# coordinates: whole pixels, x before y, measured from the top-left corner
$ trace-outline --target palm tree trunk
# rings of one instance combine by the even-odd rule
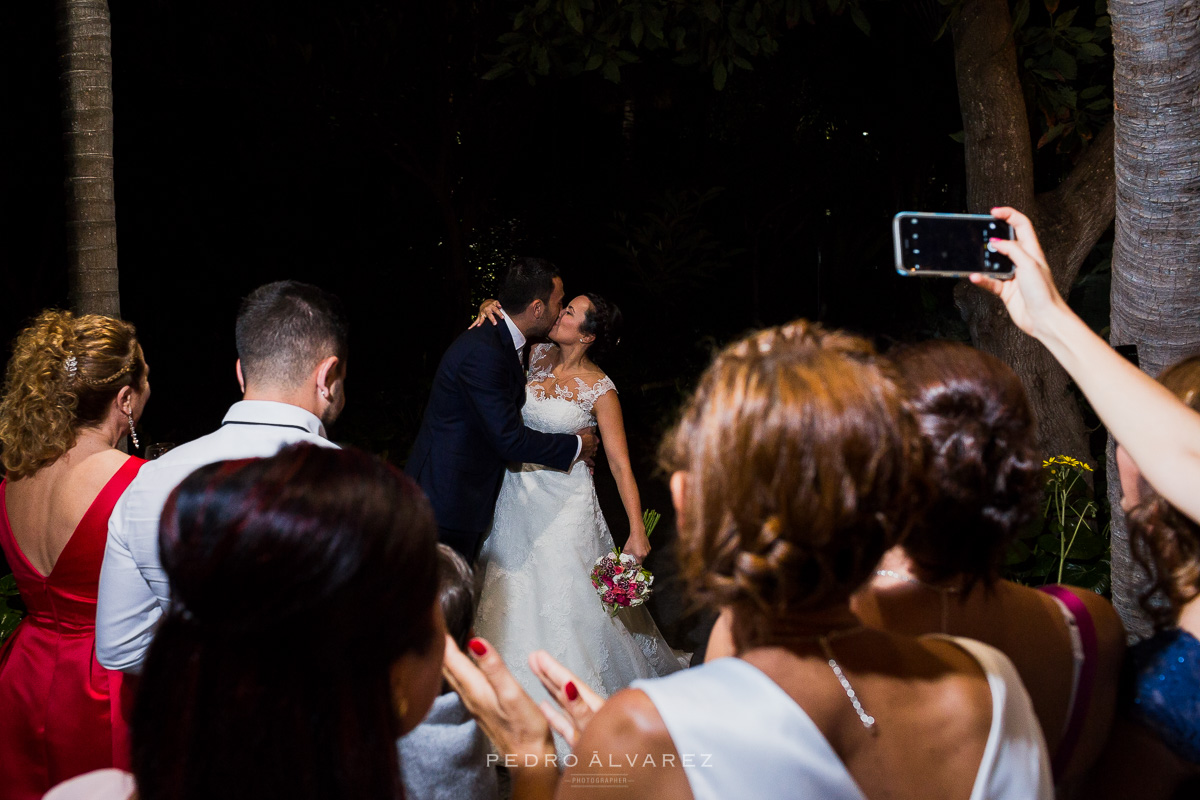
[[[66,168],[67,236],[71,306],[78,312],[120,316],[113,172],[113,130],[111,40],[109,10],[107,0],[56,0],[57,29],[64,122],[64,145]]]
[[[1200,352],[1200,111],[1197,87],[1200,82],[1200,7],[1189,0],[1110,0],[1115,61],[1114,88],[1116,133],[1115,158],[1117,180],[1116,235],[1113,256],[1111,342],[1115,345],[1136,345],[1141,368],[1152,376],[1180,358]],[[1127,536],[1119,510],[1119,490],[1114,461],[1109,457],[1110,497],[1114,510],[1113,543],[1113,597],[1118,610],[1130,631],[1143,634],[1149,629],[1136,601],[1137,578],[1131,561]]]

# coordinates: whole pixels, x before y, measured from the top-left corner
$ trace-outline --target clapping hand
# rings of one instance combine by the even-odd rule
[[[529,665],[534,674],[561,708],[561,712],[545,700],[539,708],[553,729],[559,733],[573,750],[582,731],[606,701],[545,651],[536,651],[529,656]]]
[[[469,646],[473,659],[460,651],[453,638],[447,635],[442,675],[461,697],[465,706],[478,722],[485,733],[502,753],[516,756],[519,764],[525,765],[527,755],[535,756],[533,763],[547,764],[546,756],[555,752],[549,724],[543,713],[515,679],[499,654],[485,639],[472,639]]]

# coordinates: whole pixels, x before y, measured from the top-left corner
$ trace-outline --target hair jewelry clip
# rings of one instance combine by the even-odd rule
[[[77,376],[78,365],[77,358],[73,355],[68,355],[64,362],[68,377],[68,378],[73,380]]]

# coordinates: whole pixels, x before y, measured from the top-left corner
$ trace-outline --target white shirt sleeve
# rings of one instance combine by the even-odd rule
[[[98,663],[109,669],[140,672],[157,624],[169,602],[169,586],[158,556],[158,515],[141,513],[137,511],[153,505],[131,487],[116,505],[110,517],[107,543],[99,583],[96,629],[96,651]]]

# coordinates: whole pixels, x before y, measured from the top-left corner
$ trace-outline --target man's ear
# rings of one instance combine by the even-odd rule
[[[246,389],[245,382],[239,357],[236,363],[236,375],[238,383],[242,393],[244,394]]]
[[[316,386],[321,395],[327,399],[330,395],[333,383],[341,377],[340,360],[337,356],[328,356],[317,365],[315,378]]]
[[[545,314],[547,310],[546,304],[540,299],[534,299],[528,308],[533,311],[533,319],[540,320]]]

